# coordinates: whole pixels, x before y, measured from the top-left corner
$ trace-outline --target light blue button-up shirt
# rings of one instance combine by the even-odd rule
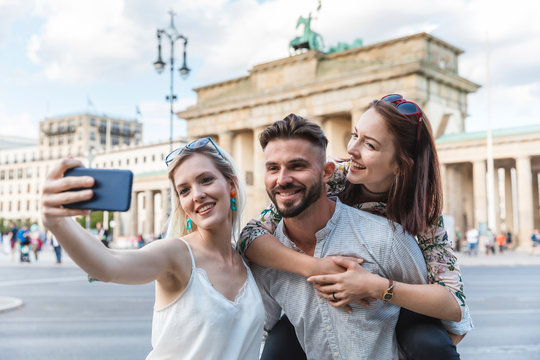
[[[401,307],[379,300],[372,302],[367,309],[355,303],[351,304],[354,313],[348,314],[341,308],[334,308],[324,299],[318,296],[314,288],[303,276],[253,265],[252,270],[261,291],[266,311],[265,327],[270,330],[280,318],[282,309],[294,326],[300,343],[309,359],[319,360],[334,359],[393,359],[398,357],[397,343],[394,331]],[[393,227],[387,219],[344,205],[336,198],[336,207],[333,215],[325,227],[316,233],[317,242],[314,257],[321,257],[339,254],[359,257],[364,259],[362,266],[369,271],[389,279],[407,283],[427,283],[426,265],[421,252],[414,238],[403,231],[400,225]],[[278,226],[274,234],[285,246],[301,251],[285,236],[283,220]]]

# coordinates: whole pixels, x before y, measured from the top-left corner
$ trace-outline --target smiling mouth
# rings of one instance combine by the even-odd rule
[[[208,212],[215,207],[215,203],[209,203],[211,204],[207,204],[200,207],[196,210],[196,213],[200,214],[204,214]]]
[[[350,162],[352,168],[360,170],[366,169],[366,167],[351,159]]]

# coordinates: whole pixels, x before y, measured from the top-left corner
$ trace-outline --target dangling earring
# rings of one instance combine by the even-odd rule
[[[189,218],[187,218],[186,223],[186,230],[191,230],[192,228],[192,220]]]
[[[233,211],[236,211],[237,209],[237,202],[235,198],[236,194],[237,196],[236,192],[232,191],[230,195],[231,195],[230,206]]]

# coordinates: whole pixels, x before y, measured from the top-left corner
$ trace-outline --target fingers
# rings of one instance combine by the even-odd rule
[[[76,202],[83,201],[91,199],[93,195],[93,191],[89,189],[85,190],[77,191],[72,191],[56,193],[45,193],[42,197],[42,203],[43,207],[58,207],[62,205],[69,204]]]
[[[64,159],[55,165],[52,170],[48,174],[46,179],[57,179],[63,177],[66,170],[67,170],[74,167],[82,167],[84,166],[82,162],[71,158],[66,158],[68,159]]]
[[[43,194],[59,193],[67,190],[79,188],[84,188],[91,187],[94,183],[94,178],[87,176],[69,176],[67,177],[62,177],[55,179],[50,179],[45,182],[43,186]]]
[[[337,282],[338,278],[341,275],[337,274],[332,274],[334,275],[320,275],[310,276],[307,280],[308,282],[323,283],[327,284],[329,283],[333,283]]]
[[[315,289],[323,293],[330,294],[330,295],[334,292],[339,291],[342,289],[338,286],[339,285],[334,283],[332,284],[325,284],[327,285],[319,284],[315,284],[313,285]]]
[[[333,257],[334,260],[337,259],[350,260],[348,261],[354,262],[358,264],[362,264],[364,261],[364,259],[362,258],[357,257],[353,256],[335,255]]]
[[[336,264],[345,268],[350,269],[355,268],[359,264],[357,260],[357,259],[349,257],[339,256],[335,256],[334,255],[333,260]]]

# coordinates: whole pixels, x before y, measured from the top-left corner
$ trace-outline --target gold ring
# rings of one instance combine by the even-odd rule
[[[338,300],[335,296],[335,292],[333,292],[332,295],[334,301],[338,301]]]

